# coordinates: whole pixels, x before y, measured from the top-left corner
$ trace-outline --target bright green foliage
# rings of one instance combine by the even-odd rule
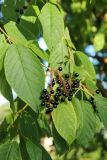
[[[34,55],[31,50],[21,45],[11,45],[6,54],[5,61],[5,69],[6,77],[9,83],[20,97],[29,105],[31,106],[33,110],[37,111],[38,110],[39,100],[40,93],[44,85],[44,73],[42,67],[42,66],[39,61]]]
[[[48,54],[43,51],[34,43],[30,43],[29,45],[28,43],[28,47],[38,56],[42,59],[46,60],[47,62],[48,60]]]
[[[15,43],[26,45],[28,39],[29,40],[33,40],[37,37],[33,36],[35,35],[33,34],[28,30],[22,26],[20,26],[15,23],[11,21],[4,26],[7,33],[8,33],[9,37],[11,37],[10,40],[11,41]],[[13,31],[14,29],[14,33]]]
[[[45,160],[46,159],[51,160],[51,159],[47,152],[43,149],[41,145],[30,142],[32,141],[27,140],[26,143],[27,150],[30,158],[32,160]]]
[[[0,48],[0,72],[2,70],[4,63],[4,59],[8,46],[6,43],[1,43]]]
[[[3,160],[22,160],[20,153],[20,150],[18,144],[14,141],[10,142],[8,142],[1,145],[0,148],[0,159]]]
[[[94,0],[89,1],[85,0],[81,2],[77,1],[72,1],[62,0],[64,11],[56,0],[45,1],[47,0],[34,0],[31,2],[25,3],[25,1],[17,0],[16,1],[12,0],[10,1],[6,0],[2,8],[4,18],[1,22],[0,47],[0,92],[10,103],[12,105],[11,112],[0,125],[0,160],[51,160],[50,156],[44,148],[40,144],[43,137],[52,137],[55,145],[56,151],[60,156],[66,152],[68,153],[73,145],[74,144],[82,146],[87,146],[92,139],[97,129],[102,122],[107,129],[107,100],[102,95],[98,96],[96,92],[97,87],[96,84],[96,74],[93,65],[87,55],[82,52],[82,49],[87,45],[86,41],[94,43],[94,46],[97,52],[105,47],[106,34],[106,28],[104,22],[106,23],[105,16],[104,18],[103,27],[96,29],[93,19],[95,22],[95,14],[90,12],[94,5]],[[45,87],[45,81],[50,73],[50,81],[47,90],[50,91],[57,89],[58,83],[52,89],[52,79],[56,77],[55,82],[63,84],[63,92],[61,89],[61,96],[64,96],[65,91],[68,95],[67,88],[64,88],[65,83],[70,83],[70,89],[74,89],[73,94],[67,100],[66,96],[63,103],[59,98],[59,104],[53,108],[53,112],[48,115],[45,114],[46,109],[44,106],[44,101],[40,106],[40,100],[42,101],[40,97],[44,96],[42,91]],[[41,35],[44,39],[48,47],[47,51],[43,51],[38,44],[38,39]],[[72,13],[72,24],[70,19],[64,15],[66,15],[65,11],[71,15]],[[12,89],[16,92],[17,98],[13,100]],[[49,94],[45,98],[47,97],[48,105],[53,102],[48,99]],[[73,83],[78,81],[78,86],[75,87]],[[44,61],[48,62],[49,67],[46,67]],[[68,80],[65,76],[69,76]],[[65,6],[67,2],[68,7]],[[89,98],[93,99],[91,102]],[[58,78],[59,82],[56,79]],[[53,98],[55,100],[54,95]]]
[[[48,3],[42,8],[41,13],[39,16],[41,31],[44,39],[50,50],[54,47],[63,39],[64,35],[64,26],[63,19],[60,12],[56,6],[50,3]],[[47,20],[48,18],[48,22]]]
[[[54,139],[56,149],[57,153],[61,155],[68,150],[69,147],[67,143],[60,135],[57,131],[53,123],[52,128],[52,132],[53,134],[52,135]]]
[[[96,103],[98,107],[99,116],[101,120],[106,128],[107,130],[107,99],[103,97],[97,97],[96,99]]]
[[[72,103],[68,102],[66,102],[64,103],[59,105],[57,109],[54,112],[53,110],[52,118],[56,129],[62,137],[66,140],[68,144],[71,144],[75,138],[76,136],[77,120],[76,114],[73,107]]]
[[[76,53],[75,57],[76,55],[76,59],[77,63],[76,61],[77,66],[76,64],[75,68],[77,71],[78,72],[79,72],[82,78],[86,78],[89,77],[89,78],[94,80],[95,78],[96,80],[96,76],[95,71],[93,65],[89,59],[88,56],[83,53],[79,51],[76,51],[75,55]],[[78,63],[79,60],[79,65]],[[82,73],[81,71],[82,69]]]
[[[57,68],[62,64],[64,64],[62,63],[66,60],[65,57],[68,56],[67,52],[67,48],[64,42],[62,40],[61,42],[56,45],[58,46],[55,46],[52,50],[49,58],[49,62],[51,66],[52,67]]]
[[[77,136],[78,136],[80,132],[82,127],[83,127],[83,115],[82,106],[80,102],[77,98],[73,98],[72,103],[74,107],[75,112],[77,117]]]
[[[78,138],[77,139],[77,143],[78,143],[85,146],[85,144],[86,146],[89,141],[90,143],[90,141],[93,137],[96,130],[96,116],[92,109],[90,104],[89,104],[85,101],[81,101],[82,106],[83,118],[83,119],[81,123],[83,123],[81,130],[80,128],[80,133]]]
[[[36,145],[30,141],[28,140],[27,139],[26,144],[27,149],[30,159],[33,160],[42,160],[42,151],[40,147],[41,146]]]

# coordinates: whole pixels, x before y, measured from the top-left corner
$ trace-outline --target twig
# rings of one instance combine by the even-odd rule
[[[0,27],[0,31],[6,36],[10,44],[11,42],[14,43],[15,43],[15,41],[11,39],[7,33]]]
[[[12,123],[11,123],[7,129],[8,130],[12,127],[14,123],[18,118],[23,111],[28,107],[28,105],[27,103],[24,107],[17,112]]]

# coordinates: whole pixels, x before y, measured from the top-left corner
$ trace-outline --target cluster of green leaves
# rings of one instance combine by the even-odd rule
[[[75,141],[81,145],[86,145],[93,137],[97,127],[101,120],[107,129],[107,99],[101,96],[102,95],[96,96],[94,93],[98,112],[98,114],[94,112],[92,106],[87,100],[93,93],[96,88],[96,76],[94,68],[89,59],[85,54],[76,50],[70,38],[68,29],[65,27],[63,17],[63,10],[54,0],[47,3],[43,0],[38,6],[38,1],[28,4],[28,7],[24,13],[20,18],[21,20],[19,24],[16,24],[17,16],[15,11],[17,8],[22,8],[25,2],[23,1],[10,1],[6,0],[2,8],[4,17],[3,28],[1,28],[2,33],[0,35],[0,90],[3,96],[10,101],[11,112],[9,116],[5,119],[0,127],[0,160],[37,160],[35,159],[44,160],[49,160],[51,159],[49,155],[40,144],[40,138],[46,135],[54,137],[54,141],[57,153],[60,155],[71,148],[72,143]],[[66,73],[73,74],[74,71],[79,73],[79,77],[82,83],[85,87],[79,88],[78,93],[73,98],[72,102],[65,101],[64,103],[59,104],[57,108],[52,113],[52,122],[50,122],[49,117],[45,115],[45,110],[40,105],[40,94],[45,84],[45,72],[41,60],[46,60],[52,68],[57,69],[63,63],[63,72]],[[48,47],[48,51],[46,53],[38,47],[38,35],[42,35]],[[17,94],[17,99],[13,100],[12,88]],[[10,7],[11,5],[11,12],[10,13]]]

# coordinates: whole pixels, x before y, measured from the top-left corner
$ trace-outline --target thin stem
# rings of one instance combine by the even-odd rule
[[[11,123],[7,129],[8,130],[12,127],[14,123],[18,118],[23,111],[28,107],[28,105],[27,103],[24,107],[17,112],[12,123]]]
[[[94,98],[94,96],[93,95],[82,88],[80,89],[85,92],[89,95]]]
[[[84,88],[88,89],[91,93],[93,96],[94,94],[93,92],[92,94],[92,89],[89,88],[81,83],[81,86]]]
[[[16,42],[14,41],[13,41],[5,31],[0,27],[0,31],[6,36],[10,44],[11,42],[14,43]]]
[[[73,98],[81,89],[82,88],[77,88],[79,89],[74,93]]]

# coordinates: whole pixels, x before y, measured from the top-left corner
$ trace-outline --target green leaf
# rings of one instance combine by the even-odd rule
[[[10,85],[15,91],[19,97],[29,105],[35,111],[37,111],[38,110],[40,101],[39,102],[40,93],[44,86],[44,79],[45,81],[44,72],[42,66],[40,63],[40,62],[36,56],[35,56],[31,50],[21,45],[11,45],[6,54],[5,61],[5,72],[7,80]]]
[[[28,140],[27,139],[26,144],[27,151],[31,160],[42,160],[42,151],[40,146],[33,143],[31,142],[33,141]]]
[[[98,110],[98,114],[100,118],[100,119],[103,123],[106,129],[107,129],[107,98],[106,98],[99,96],[100,97],[96,97],[95,102],[96,100],[96,105]]]
[[[96,75],[95,70],[93,65],[89,59],[89,57],[82,52],[78,51],[77,51],[73,54],[76,54],[81,61],[82,65],[81,63],[81,66],[77,67],[76,65],[75,69],[79,72],[80,72],[81,77],[87,78],[87,76],[92,79],[96,79]]]
[[[56,5],[50,3],[46,3],[46,6],[45,4],[41,11],[41,14],[39,16],[40,23],[43,36],[44,39],[47,45],[50,50],[55,46],[63,39],[64,35],[64,24],[62,16],[60,12],[56,6]]]
[[[77,143],[78,143],[83,146],[87,145],[93,137],[95,133],[96,129],[96,125],[97,121],[96,116],[94,112],[91,104],[85,101],[81,101],[83,116],[83,128],[82,126],[81,131],[78,138],[77,139]]]
[[[76,137],[77,121],[76,112],[75,114],[74,108],[71,102],[66,101],[65,103],[61,103],[59,104],[57,109],[55,109],[52,113],[52,117],[55,127],[58,132],[66,141],[69,145],[73,142]]]
[[[38,116],[37,121],[41,131],[41,134],[39,131],[39,135],[43,136],[46,135],[50,136],[51,135],[51,131],[49,122],[47,117],[44,113],[40,113]]]
[[[95,51],[99,51],[102,50],[105,44],[105,37],[104,33],[97,33],[94,38],[94,45]]]
[[[72,103],[76,114],[77,120],[77,138],[80,133],[80,131],[83,126],[83,116],[82,107],[80,102],[78,98],[76,98],[76,97],[72,99]]]
[[[28,140],[26,140],[26,146],[29,156],[31,160],[51,160],[50,156],[49,155],[46,151],[47,150],[44,150],[42,146],[39,144],[33,143],[32,141]]]
[[[5,74],[3,69],[0,73],[0,91],[5,98],[11,102],[12,102],[13,98],[12,91],[6,79]]]
[[[26,145],[26,143],[24,137],[21,137],[20,135],[20,147],[19,145],[20,148],[22,160],[31,160],[27,152]]]
[[[53,123],[52,125],[52,131],[54,140],[55,146],[57,153],[61,155],[62,153],[63,155],[65,151],[66,152],[68,149],[69,148],[65,140],[60,136],[55,127]]]
[[[3,33],[2,35],[0,32],[0,45],[2,43],[6,43],[6,39]]]
[[[61,64],[65,62],[65,56],[68,56],[68,51],[66,46],[64,42],[65,41],[62,41],[56,45],[52,50],[50,54],[49,61],[50,66],[54,68],[58,68]]]
[[[4,26],[5,29],[10,38],[11,41],[12,39],[12,42],[20,44],[26,45],[28,39],[29,40],[35,40],[36,36],[33,34],[28,30],[22,26],[17,25],[15,22],[10,21],[10,22],[5,25]]]
[[[0,43],[0,72],[2,70],[4,63],[4,58],[8,47],[7,43]]]
[[[20,150],[18,144],[14,141],[10,142],[8,142],[1,145],[0,146],[0,159],[3,160],[23,160],[21,159]]]
[[[22,114],[20,118],[18,123],[18,127],[20,131],[23,136],[33,140],[34,141],[39,141],[41,135],[40,134],[40,129],[38,125],[37,119],[37,115],[36,115],[32,112],[28,110],[29,111],[27,111],[23,113]]]
[[[28,44],[28,47],[38,56],[40,56],[38,57],[44,60],[48,61],[48,54],[40,49],[36,44],[32,43],[33,44]]]

